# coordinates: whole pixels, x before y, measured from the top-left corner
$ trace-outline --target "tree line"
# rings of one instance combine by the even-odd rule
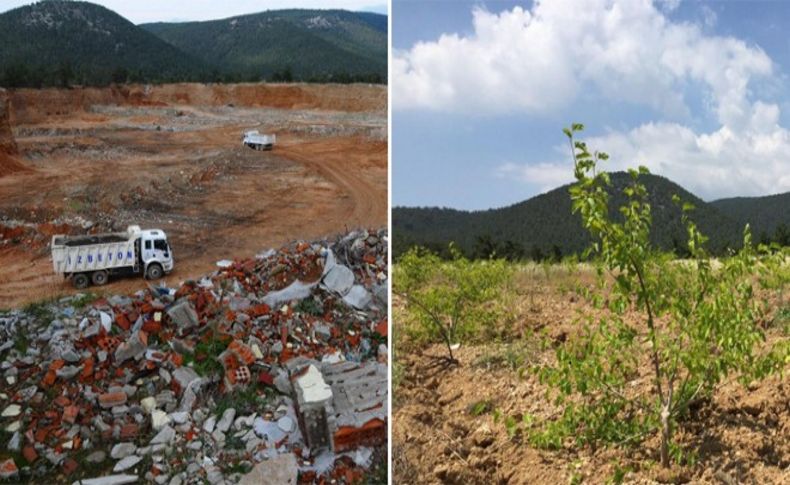
[[[328,83],[349,84],[353,83],[386,84],[386,79],[377,72],[366,73],[329,72],[300,75],[295,74],[289,66],[271,73],[245,74],[234,72],[222,72],[216,69],[202,72],[186,71],[180,72],[156,73],[142,69],[132,69],[121,66],[110,68],[97,68],[93,66],[83,66],[66,61],[50,67],[40,65],[32,66],[26,63],[12,63],[0,69],[0,86],[7,88],[32,88],[85,86],[100,87],[116,84],[132,83],[159,84],[185,82],[239,83],[243,82],[316,83]]]
[[[514,262],[560,262],[566,257],[579,258],[579,254],[572,251],[563,252],[562,248],[557,244],[552,244],[545,247],[534,245],[526,247],[520,243],[509,239],[499,240],[489,234],[483,234],[476,237],[473,245],[466,249],[457,245],[455,250],[464,257],[473,260],[482,260],[494,258],[499,258]],[[412,248],[417,247],[422,247],[444,260],[452,260],[455,256],[448,243],[444,241],[417,241],[395,235],[393,242],[393,252],[396,260]],[[757,239],[758,243],[768,246],[790,247],[790,227],[784,223],[780,223],[772,235],[763,231]],[[684,241],[672,238],[672,247],[667,249],[677,258],[688,258],[690,254]]]

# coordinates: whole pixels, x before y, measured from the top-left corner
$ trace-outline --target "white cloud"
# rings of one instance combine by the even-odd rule
[[[713,9],[706,5],[701,5],[701,12],[703,17],[703,21],[706,27],[713,28],[716,24],[718,20],[718,17],[716,13]]]
[[[671,20],[664,14],[677,8],[679,2],[668,1],[655,4],[648,0],[537,0],[532,9],[515,8],[495,14],[478,8],[473,11],[473,32],[467,36],[447,33],[435,41],[416,44],[409,50],[396,52],[391,73],[394,110],[431,110],[457,114],[488,115],[523,113],[540,118],[572,106],[585,91],[603,99],[653,108],[660,118],[623,132],[611,131],[590,141],[614,157],[608,168],[617,169],[642,163],[707,198],[790,191],[790,132],[779,124],[779,105],[758,98],[753,91],[756,80],[774,80],[776,66],[764,51],[737,38],[707,33],[716,22],[715,11],[703,12],[702,25]],[[504,164],[495,172],[500,176],[515,177],[542,188],[567,181],[568,164],[544,160],[542,164]],[[683,95],[701,96],[705,113],[719,124],[709,133],[699,133],[684,125],[692,113]]]
[[[678,8],[682,0],[658,0],[657,3],[661,9],[668,13],[672,12]]]
[[[495,173],[497,177],[505,179],[514,179],[534,186],[541,192],[545,192],[564,184],[572,182],[573,177],[570,163],[551,163],[545,162],[533,165],[525,164],[522,165],[508,162],[497,167]]]
[[[691,83],[699,83],[710,91],[720,117],[732,117],[742,113],[747,100],[747,85],[752,78],[771,75],[773,66],[770,58],[759,48],[732,37],[708,36],[696,24],[671,22],[648,0],[539,0],[530,11],[520,7],[494,14],[479,8],[473,10],[473,33],[467,36],[446,33],[434,41],[417,43],[409,50],[395,52],[392,75],[394,108],[494,114],[508,112],[545,113],[571,105],[582,90],[593,90],[610,99],[646,105],[674,117],[688,114],[682,91]]]
[[[606,134],[585,139],[590,148],[606,152],[612,157],[603,166],[608,172],[644,165],[653,173],[665,176],[706,200],[732,196],[762,195],[790,191],[790,132],[777,124],[779,111],[776,105],[755,103],[748,125],[738,132],[724,126],[710,133],[697,134],[689,128],[676,123],[658,122],[647,123],[626,132],[612,131]],[[530,184],[539,186],[541,190],[567,183],[571,172],[569,147],[562,146],[556,148],[569,154],[554,161],[521,165],[510,163],[501,166],[496,170],[498,175],[508,174]]]

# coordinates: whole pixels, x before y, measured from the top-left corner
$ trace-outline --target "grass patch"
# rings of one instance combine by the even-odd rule
[[[252,470],[252,466],[248,463],[240,462],[236,462],[222,468],[224,474],[247,474]],[[242,443],[242,448],[244,447]]]
[[[71,305],[77,309],[81,309],[94,302],[99,299],[99,295],[91,292],[91,293],[80,294],[71,300]]]
[[[294,311],[315,316],[320,316],[324,314],[324,310],[322,306],[312,297],[301,300],[297,305],[294,306]]]
[[[785,333],[788,333],[788,329],[790,329],[790,305],[786,305],[778,310],[773,320],[773,324],[783,329]]]
[[[375,466],[371,468],[365,478],[363,483],[366,485],[386,485],[388,482],[388,468],[386,463],[380,463]]]
[[[246,445],[245,441],[240,437],[236,437],[235,433],[229,433],[226,437],[224,448],[229,449],[233,449],[238,450],[245,449]],[[242,471],[238,473],[243,473]]]
[[[250,384],[246,387],[223,395],[216,401],[215,410],[215,414],[220,417],[227,409],[232,408],[236,409],[236,416],[247,415],[253,412],[259,412],[268,403],[270,398],[268,389],[264,388],[256,384]]]
[[[42,300],[42,301],[30,303],[26,307],[22,308],[24,312],[34,318],[37,323],[49,324],[55,317],[51,308],[52,300]]]
[[[69,209],[75,212],[81,212],[85,209],[86,205],[83,201],[76,199],[70,199],[67,204],[68,204]]]
[[[470,405],[467,410],[470,415],[475,416],[479,416],[490,413],[494,409],[492,400],[485,399],[476,402]]]
[[[29,340],[24,332],[18,332],[14,339],[14,348],[23,355],[27,352],[30,343]]]
[[[193,353],[185,355],[185,363],[193,363],[193,369],[202,376],[221,375],[224,370],[222,364],[218,361],[218,356],[224,352],[230,342],[230,338],[210,338],[200,342],[196,345]]]

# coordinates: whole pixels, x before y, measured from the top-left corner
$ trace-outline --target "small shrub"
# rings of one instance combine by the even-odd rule
[[[453,257],[450,261],[442,261],[437,255],[423,249],[413,249],[403,255],[394,272],[392,291],[404,299],[407,311],[430,340],[442,342],[447,347],[449,363],[458,363],[453,354],[453,345],[472,338],[480,332],[495,326],[504,313],[504,309],[496,305],[513,273],[513,267],[503,260],[469,261],[451,244],[450,251]]]

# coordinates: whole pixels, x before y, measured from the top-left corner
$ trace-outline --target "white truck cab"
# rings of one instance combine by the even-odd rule
[[[130,274],[141,274],[150,279],[157,279],[172,271],[174,266],[173,252],[168,242],[165,232],[160,229],[152,229],[142,230],[139,226],[131,225],[123,232],[75,236],[54,235],[51,243],[52,259],[54,271],[70,279],[76,288],[86,288],[89,284],[100,285],[106,284],[110,276]]]
[[[163,275],[171,272],[174,264],[172,250],[169,245],[164,231],[157,229],[139,231],[141,249],[140,254],[140,258],[143,265],[143,274],[150,279],[158,279]]]

